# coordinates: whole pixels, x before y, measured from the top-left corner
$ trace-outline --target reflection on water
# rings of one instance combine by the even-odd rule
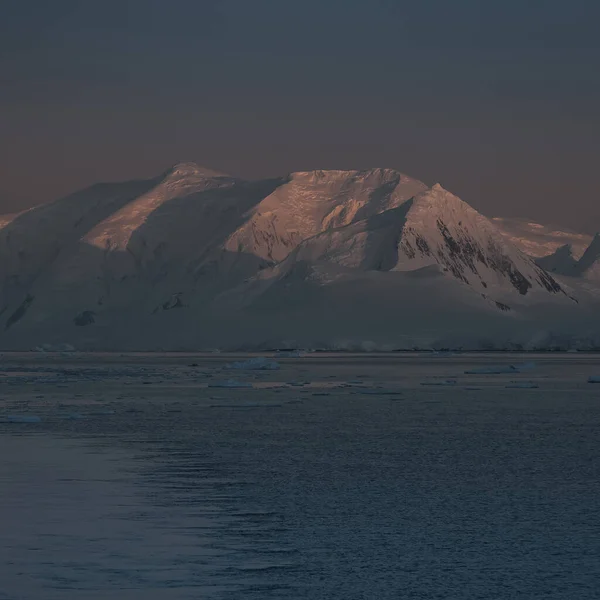
[[[596,392],[558,374],[556,386],[546,382],[540,373],[540,390],[507,390],[503,384],[478,393],[446,388],[407,386],[402,396],[366,395],[343,388],[327,396],[302,395],[295,389],[240,391],[219,390],[219,403],[194,391],[158,390],[137,395],[71,394],[74,407],[79,399],[84,419],[63,419],[64,406],[52,403],[51,391],[44,389],[34,409],[44,417],[42,423],[0,424],[0,600],[209,599],[372,599],[423,598],[490,599],[519,597],[562,600],[598,597],[600,574],[600,402]],[[438,373],[419,363],[420,377],[451,376],[453,372]],[[16,387],[14,406],[27,407]],[[244,410],[233,410],[227,404],[243,403]]]
[[[260,591],[263,585],[257,574],[293,566],[297,551],[280,543],[277,538],[282,526],[279,516],[241,501],[245,482],[228,479],[215,462],[200,459],[194,452],[162,445],[154,449],[159,454],[122,452],[97,441],[91,445],[36,435],[7,436],[0,440],[0,452],[5,458],[0,467],[2,549],[0,559],[0,597],[13,600],[39,598],[104,598],[117,592],[119,598],[137,598],[141,590],[146,598],[209,598],[242,589]]]

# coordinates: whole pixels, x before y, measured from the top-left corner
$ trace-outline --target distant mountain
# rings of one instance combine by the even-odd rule
[[[585,329],[596,301],[595,291],[555,278],[518,247],[496,220],[489,220],[439,185],[431,187],[391,169],[301,172],[270,180],[246,181],[183,162],[153,180],[97,185],[50,204],[34,208],[0,224],[0,347],[25,349],[42,344],[70,343],[81,349],[155,349],[258,348],[295,345],[307,347],[400,348],[440,346],[501,347],[550,344],[555,339],[592,339],[595,333]]]
[[[581,258],[575,266],[575,273],[579,276],[588,279],[598,281],[600,282],[600,233],[597,233]]]
[[[572,276],[576,275],[577,265],[578,262],[574,256],[571,244],[565,244],[564,246],[560,246],[554,253],[537,259],[537,264],[550,273]]]
[[[600,285],[600,234],[596,234],[577,261],[573,254],[572,246],[568,244],[559,248],[551,255],[537,259],[537,264],[547,271],[554,274],[571,278],[576,278],[582,281],[589,282],[596,282]]]
[[[516,246],[527,254],[536,258],[540,258],[552,255],[560,248],[566,245],[570,246],[572,255],[576,260],[581,257],[592,240],[592,236],[585,234],[541,224],[524,219],[495,217],[491,220],[498,228],[500,232],[504,235]]]

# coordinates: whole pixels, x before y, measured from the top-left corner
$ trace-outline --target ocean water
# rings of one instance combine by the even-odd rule
[[[229,371],[224,365],[241,357],[164,355],[4,355],[0,378],[0,600],[176,599],[510,599],[600,599],[600,386],[586,383],[589,376],[600,375],[600,357],[581,355],[499,356],[487,355],[314,355],[280,360],[280,371]],[[464,375],[470,368],[535,362],[512,374]],[[254,385],[252,389],[208,387],[230,378]],[[7,422],[35,415],[41,422]]]

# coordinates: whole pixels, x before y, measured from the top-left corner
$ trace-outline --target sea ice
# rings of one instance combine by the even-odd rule
[[[539,388],[539,385],[535,383],[531,382],[513,382],[505,386],[506,388],[521,389],[532,389]]]
[[[84,415],[80,413],[70,413],[64,416],[64,418],[68,420],[80,420],[85,419]]]
[[[279,363],[265,357],[254,357],[245,361],[241,361],[228,364],[224,367],[227,369],[238,370],[278,370],[280,367]]]
[[[213,404],[208,406],[211,408],[230,408],[234,409],[241,408],[264,408],[279,407],[283,406],[280,404],[254,403],[238,403],[234,404]]]
[[[28,415],[8,415],[6,418],[7,422],[14,423],[40,423],[42,419],[38,416]]]
[[[473,375],[484,374],[505,374],[518,373],[531,370],[535,368],[535,363],[525,363],[520,365],[504,365],[485,367],[477,368],[465,371],[465,374]]]
[[[208,387],[213,388],[251,388],[253,387],[251,383],[242,382],[232,379],[221,381],[217,381],[208,385]]]

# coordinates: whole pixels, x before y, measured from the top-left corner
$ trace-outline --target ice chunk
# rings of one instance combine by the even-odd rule
[[[299,358],[303,356],[302,352],[298,351],[278,351],[275,356],[278,358]]]
[[[525,363],[520,365],[512,365],[514,364],[506,365],[492,366],[477,368],[465,371],[465,374],[473,375],[482,374],[505,374],[518,373],[531,370],[536,367],[535,363]]]
[[[14,423],[40,423],[42,419],[38,416],[30,415],[8,415],[6,418],[7,422]]]
[[[525,363],[518,365],[512,365],[520,372],[529,371],[534,369],[536,368],[536,364],[532,362],[528,362],[530,363]]]
[[[360,394],[371,395],[402,395],[401,391],[393,389],[375,388],[368,388],[360,390],[356,392]]]
[[[251,388],[253,387],[251,383],[242,382],[232,379],[221,381],[217,381],[209,384],[208,387],[213,388]]]
[[[516,368],[512,365],[507,365],[505,366],[497,366],[485,367],[477,368],[465,371],[464,373],[469,375],[488,374],[501,374],[514,373],[518,372]]]
[[[277,362],[265,357],[254,357],[245,361],[241,361],[228,364],[224,367],[227,369],[240,370],[277,370],[281,367]]]
[[[506,388],[519,389],[532,389],[539,388],[539,385],[535,383],[531,382],[513,382],[505,386]]]
[[[208,406],[211,408],[230,408],[234,409],[241,408],[262,408],[281,407],[283,404],[279,404],[271,403],[273,404],[263,403],[239,403],[233,404],[213,404]]]
[[[457,385],[457,381],[455,380],[443,380],[441,381],[436,381],[422,382],[421,385],[424,386],[453,386]]]
[[[64,416],[65,419],[70,420],[81,420],[86,418],[83,414],[75,412],[76,413],[70,413]]]

